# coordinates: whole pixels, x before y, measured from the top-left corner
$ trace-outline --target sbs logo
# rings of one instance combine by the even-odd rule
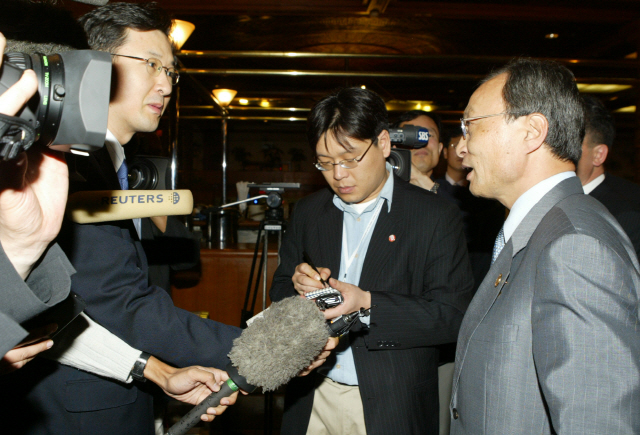
[[[418,139],[419,141],[428,142],[430,136],[428,131],[424,131],[424,130],[418,132]]]

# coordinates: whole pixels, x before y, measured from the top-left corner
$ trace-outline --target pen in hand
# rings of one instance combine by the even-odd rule
[[[302,256],[303,254],[303,261],[313,268],[313,270],[317,273],[320,278],[320,282],[322,283],[325,288],[330,287],[327,282],[323,280],[320,273],[315,266],[306,252],[307,251],[303,251]]]

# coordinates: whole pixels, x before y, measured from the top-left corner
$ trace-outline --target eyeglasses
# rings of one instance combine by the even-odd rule
[[[166,67],[162,65],[161,61],[155,58],[149,58],[147,59],[139,57],[117,54],[111,54],[114,56],[118,56],[133,59],[144,61],[146,63],[147,71],[151,76],[156,77],[164,70],[169,80],[172,85],[177,85],[180,76],[174,67]]]
[[[460,118],[461,124],[462,135],[465,140],[466,140],[469,133],[468,130],[468,124],[469,122],[481,119],[497,116],[503,115],[507,113],[508,112],[500,112],[502,113],[481,116],[469,118]]]
[[[327,171],[331,170],[334,166],[338,165],[346,169],[353,169],[357,167],[359,163],[364,157],[367,153],[370,148],[379,140],[377,138],[371,142],[371,143],[362,155],[358,157],[351,159],[346,159],[341,161],[337,163],[329,162],[317,162],[313,164],[318,170],[323,171]]]

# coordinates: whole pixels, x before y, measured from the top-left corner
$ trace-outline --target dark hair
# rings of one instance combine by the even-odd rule
[[[436,124],[439,141],[443,143],[442,136],[442,122],[440,116],[434,113],[421,110],[413,110],[402,113],[392,125],[392,127],[399,127],[401,123],[409,123],[417,118],[421,116],[425,116],[431,119]]]
[[[576,85],[573,73],[565,67],[553,61],[543,61],[526,58],[517,58],[498,70],[493,72],[481,82],[484,83],[504,73],[508,75],[502,91],[502,95],[505,103],[507,122],[533,113],[539,113],[545,116],[549,124],[548,132],[545,142],[559,159],[572,161],[576,166],[581,156],[582,142],[585,132],[584,110],[583,103]]]
[[[376,140],[380,133],[388,128],[388,116],[385,104],[381,97],[372,91],[355,87],[341,89],[324,98],[314,105],[307,120],[307,135],[309,144],[314,152],[317,144],[324,133],[331,132],[339,144],[346,149],[350,148],[344,138],[350,138],[358,140]]]
[[[107,51],[112,53],[125,43],[128,30],[147,31],[158,30],[169,36],[172,27],[172,23],[170,15],[158,6],[155,2],[142,4],[120,2],[105,5],[95,9],[81,17],[79,21],[84,28],[89,46],[95,50]]]
[[[594,145],[600,144],[604,144],[611,148],[615,139],[616,131],[613,117],[600,100],[593,96],[584,94],[583,98],[585,106],[586,133],[591,135]]]

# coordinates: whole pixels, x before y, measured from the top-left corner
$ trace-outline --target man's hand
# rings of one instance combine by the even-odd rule
[[[167,395],[180,401],[194,405],[198,404],[212,393],[220,390],[220,385],[230,378],[227,373],[218,369],[195,366],[179,369],[169,366],[151,355],[143,372],[145,377],[158,385]],[[230,396],[222,399],[218,407],[207,409],[207,413],[200,416],[203,421],[213,421],[216,415],[222,414],[229,405],[233,405],[237,398],[237,392]]]
[[[329,282],[330,286],[340,292],[345,300],[342,304],[324,311],[324,315],[326,319],[332,319],[344,314],[348,314],[363,308],[367,309],[371,307],[371,294],[367,291],[365,291],[354,285],[342,282],[335,279],[331,278]]]
[[[21,368],[38,354],[49,349],[53,346],[53,341],[47,338],[57,329],[57,325],[52,324],[32,331],[26,339],[13,349],[6,353],[0,361],[0,374],[8,373]]]
[[[292,280],[295,289],[301,296],[308,292],[324,288],[323,284],[320,281],[320,277],[326,281],[331,276],[331,271],[327,268],[318,268],[320,275],[309,265],[306,263],[301,263],[296,268]]]
[[[430,190],[434,186],[435,182],[428,176],[424,174],[412,163],[410,179],[410,183],[426,190]]]
[[[332,350],[336,348],[339,342],[339,338],[335,337],[330,337],[322,351],[307,368],[300,372],[298,376],[305,376],[312,372],[315,369],[321,366],[326,360],[330,354]]]
[[[50,242],[55,238],[60,229],[66,204],[68,189],[68,170],[61,154],[45,149],[40,152],[32,151],[24,153],[14,160],[0,163],[0,242],[6,254],[21,277],[25,279]],[[37,80],[33,70],[26,70],[21,79],[0,96],[0,113],[12,116],[16,114],[27,101],[34,95],[37,88]],[[4,36],[0,34],[0,59],[6,43]]]

